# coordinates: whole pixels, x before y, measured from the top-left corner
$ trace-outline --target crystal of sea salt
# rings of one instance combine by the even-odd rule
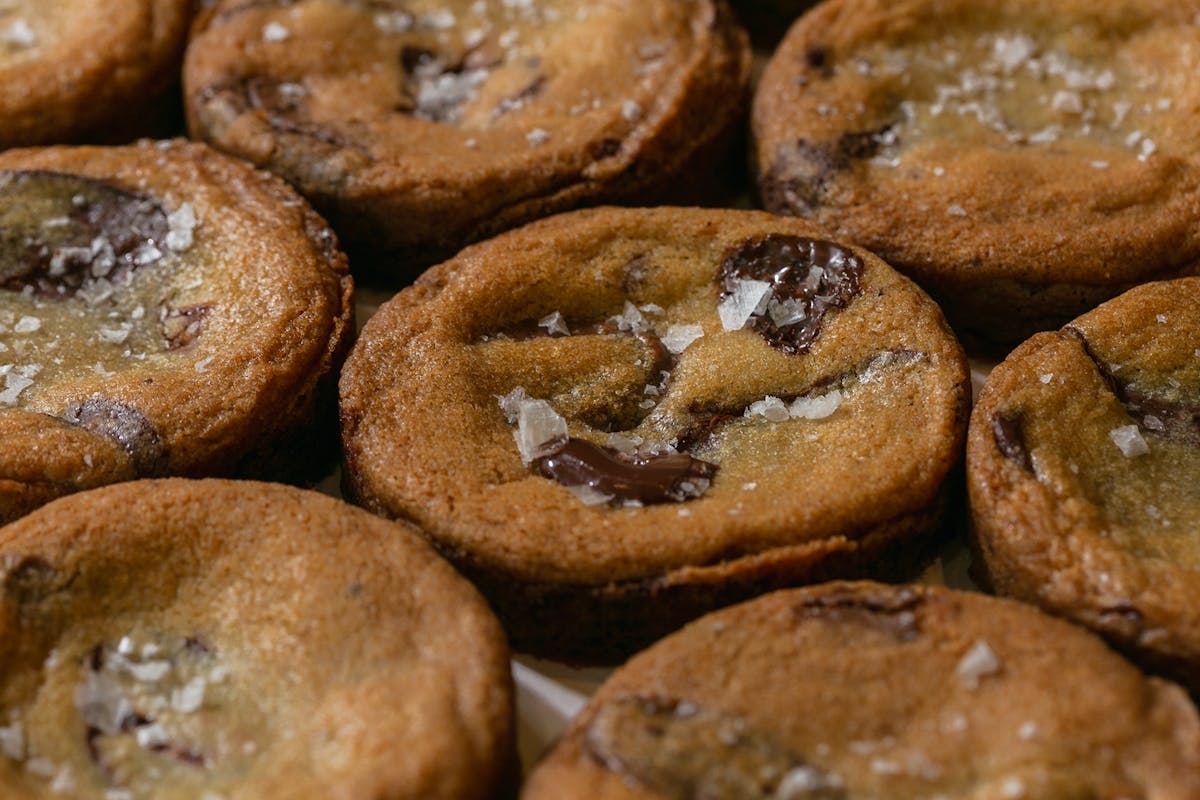
[[[1133,424],[1109,430],[1109,437],[1126,458],[1132,458],[1149,454],[1150,450],[1149,446],[1141,434],[1137,425]]]
[[[704,335],[703,327],[699,325],[680,325],[674,324],[669,326],[666,332],[660,339],[669,352],[676,355],[682,353],[695,341]]]
[[[718,313],[725,331],[740,330],[753,315],[764,312],[771,296],[771,284],[765,281],[749,280],[738,280],[733,283],[733,289],[718,305]]]
[[[1000,671],[1001,667],[1000,659],[988,644],[982,640],[977,640],[963,656],[958,663],[956,670],[957,675],[966,687],[973,690],[979,686],[981,678],[996,674]]]
[[[539,399],[525,399],[518,402],[517,429],[513,433],[522,459],[525,463],[529,463],[545,454],[546,445],[565,440],[568,434],[566,421],[547,401]]]
[[[828,418],[839,408],[844,399],[843,393],[836,388],[822,395],[796,398],[789,407],[790,417],[814,420]]]

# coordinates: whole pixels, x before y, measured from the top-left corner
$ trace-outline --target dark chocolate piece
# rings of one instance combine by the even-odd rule
[[[202,332],[207,318],[213,309],[209,304],[195,304],[189,306],[174,308],[163,307],[160,311],[160,317],[163,334],[168,350],[180,350],[194,343]]]
[[[1122,404],[1141,430],[1151,435],[1194,447],[1200,447],[1200,402],[1184,398],[1176,399],[1162,396],[1168,391],[1174,394],[1182,394],[1181,390],[1164,390],[1160,393],[1152,393],[1133,382],[1118,378],[1113,371],[1092,349],[1082,331],[1071,326],[1065,326],[1062,333],[1078,342],[1086,355],[1115,396]]]
[[[909,588],[896,592],[888,592],[876,594],[865,594],[860,591],[848,591],[843,594],[832,593],[806,599],[795,609],[799,617],[820,619],[840,624],[852,622],[888,633],[903,642],[911,641],[921,634],[915,611],[925,601],[922,594]]]
[[[631,695],[603,705],[585,733],[585,750],[590,757],[611,771],[626,775],[638,784],[669,800],[723,799],[756,800],[785,797],[802,797],[808,800],[839,800],[845,796],[840,780],[804,762],[762,734],[753,730],[741,719],[717,710],[701,709],[682,702],[667,702]],[[792,791],[798,777],[803,777],[804,792]]]
[[[1023,423],[1020,415],[1012,412],[1004,412],[993,415],[991,423],[994,439],[997,447],[1003,456],[1027,471],[1033,472],[1031,458],[1026,448],[1023,431]]]
[[[63,418],[88,430],[117,441],[130,456],[139,475],[143,477],[158,477],[166,474],[168,465],[166,452],[161,437],[149,419],[135,407],[98,396],[94,396],[73,405],[64,412]]]
[[[834,143],[823,143],[800,139],[792,143],[777,146],[775,158],[761,180],[760,191],[765,207],[772,212],[805,216],[809,216],[823,205],[828,183],[835,173],[849,169],[855,161],[872,158],[879,152],[895,124],[888,124],[872,130],[844,132]]]
[[[621,501],[633,501],[645,504],[680,502],[702,496],[718,469],[717,465],[697,459],[686,453],[674,452],[625,455],[614,449],[599,446],[580,439],[570,438],[555,445],[553,451],[539,459],[537,463],[543,474],[566,486],[587,486]]]
[[[771,283],[771,294],[766,314],[751,316],[749,325],[771,345],[788,354],[805,353],[820,335],[825,316],[832,311],[845,308],[861,291],[860,283],[864,265],[861,258],[849,250],[831,242],[803,237],[772,234],[745,242],[730,253],[719,268],[718,279],[724,289],[723,298],[732,293],[738,281],[755,280]]]
[[[85,285],[100,279],[116,282],[129,271],[154,264],[162,258],[169,226],[164,209],[153,199],[117,185],[76,175],[45,171],[0,171],[0,288],[19,292],[30,286],[39,297],[51,299],[72,297]]]

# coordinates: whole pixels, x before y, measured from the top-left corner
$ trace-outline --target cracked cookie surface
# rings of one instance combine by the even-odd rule
[[[373,268],[396,274],[450,255],[464,244],[537,217],[596,201],[639,200],[691,180],[683,165],[698,153],[716,149],[740,114],[749,68],[748,45],[722,1],[696,0],[639,3],[560,0],[538,4],[471,0],[322,0],[284,1],[224,0],[203,16],[188,50],[185,81],[192,134],[284,176],[310,198],[357,251],[400,254],[401,259]]]
[[[283,454],[285,435],[313,449],[309,459],[288,456],[277,464],[276,477],[301,478],[320,458],[322,437],[317,424],[320,405],[329,411],[334,378],[352,333],[351,283],[333,234],[297,195],[276,179],[198,145],[170,142],[126,148],[61,148],[13,150],[0,155],[0,430],[11,444],[0,457],[0,520],[11,519],[63,493],[133,478],[168,475],[251,474]]]
[[[512,683],[502,630],[478,594],[409,529],[321,495],[270,483],[170,479],[133,482],[70,496],[0,529],[0,793],[7,797],[148,800],[297,797],[474,799],[495,798],[512,760]]]
[[[1200,793],[1200,715],[1180,687],[1142,674],[1089,633],[1016,602],[938,588],[838,582],[806,589],[782,591],[706,616],[634,657],[605,682],[554,748],[531,773],[522,800],[579,797],[607,800],[646,798],[736,800],[899,800],[938,797],[978,800],[1137,797],[1183,800]]]
[[[1196,88],[1190,77],[1200,65],[1199,3],[1058,3],[1052,8],[1027,0],[991,4],[985,12],[974,2],[839,0],[816,8],[792,29],[768,68],[755,98],[754,127],[760,188],[768,210],[807,217],[871,249],[931,292],[958,331],[995,343],[1017,343],[1036,330],[1053,329],[1136,283],[1197,273],[1200,244],[1192,223],[1200,206],[1200,175],[1196,155]]]
[[[601,209],[551,218],[468,249],[399,294],[370,321],[343,374],[341,407],[348,491],[372,511],[415,521],[497,604],[518,646],[586,659],[612,658],[706,610],[775,585],[912,566],[938,519],[943,487],[964,435],[967,396],[965,359],[931,300],[866,251],[831,242],[809,224],[753,212]]]
[[[1139,286],[1077,319],[1058,332],[1034,336],[993,371],[973,413],[968,453],[972,513],[984,573],[996,589],[1092,627],[1149,669],[1161,671],[1200,692],[1200,662],[1200,542],[1200,277]]]

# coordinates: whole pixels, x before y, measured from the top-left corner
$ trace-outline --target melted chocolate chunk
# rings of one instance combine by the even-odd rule
[[[766,208],[776,213],[809,216],[823,205],[829,182],[836,173],[849,169],[856,160],[869,159],[878,153],[885,136],[894,126],[890,124],[873,130],[845,132],[832,144],[813,142],[803,139],[777,147],[774,161],[763,176],[760,191]]]
[[[1022,418],[1017,414],[1010,412],[1000,412],[993,415],[991,423],[994,440],[998,449],[1003,456],[1025,470],[1032,473],[1032,463],[1024,439]]]
[[[168,350],[177,350],[182,349],[194,343],[202,332],[207,318],[212,310],[212,306],[205,304],[197,304],[178,308],[162,308],[160,314],[163,336],[167,343]]]
[[[616,450],[570,437],[537,462],[543,474],[567,487],[586,486],[622,501],[632,501],[648,504],[685,501],[701,496],[707,489],[718,469],[717,465],[696,459],[685,453],[671,452],[648,455],[625,455]]]
[[[43,171],[0,171],[0,288],[19,292],[30,286],[37,296],[50,299],[72,297],[84,285],[99,280],[117,281],[129,271],[156,263],[164,253],[158,246],[165,241],[169,226],[164,208],[151,198],[116,185],[76,175]]]
[[[1108,365],[1092,351],[1090,344],[1079,329],[1067,325],[1063,330],[1066,335],[1078,341],[1087,357],[1092,361],[1097,371],[1142,431],[1148,434],[1193,447],[1200,447],[1200,402],[1184,397],[1163,397],[1168,391],[1181,396],[1181,391],[1176,389],[1153,393],[1133,382],[1119,379]]]
[[[862,259],[849,250],[831,242],[801,237],[773,234],[765,237],[749,240],[731,252],[721,265],[718,275],[726,297],[733,292],[737,282],[748,280],[765,281],[772,286],[766,313],[750,317],[750,326],[772,346],[788,354],[805,353],[820,335],[824,318],[831,311],[845,308],[860,292],[860,282],[864,266]]]
[[[921,633],[915,611],[925,599],[919,592],[909,589],[894,592],[866,593],[859,591],[851,591],[831,593],[803,600],[796,610],[798,617],[819,619],[839,623],[855,623],[887,633],[902,642],[912,641]]]
[[[845,796],[840,778],[808,765],[767,736],[750,728],[743,719],[715,710],[701,709],[689,704],[630,696],[605,704],[585,732],[584,748],[589,757],[609,770],[626,775],[636,783],[669,800],[764,800],[783,797],[810,800],[839,800]],[[799,775],[804,776],[803,789],[795,788]]]
[[[10,599],[17,605],[38,603],[55,594],[69,589],[77,577],[77,573],[67,574],[60,571],[40,557],[32,556],[18,559],[10,566],[6,564],[0,565],[0,586],[4,596]]]
[[[63,415],[64,419],[88,430],[117,441],[128,453],[139,475],[143,477],[157,477],[167,474],[167,456],[161,437],[150,421],[135,407],[100,397],[91,397],[68,408]]]

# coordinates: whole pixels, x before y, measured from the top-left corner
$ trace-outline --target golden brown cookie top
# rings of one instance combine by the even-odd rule
[[[266,2],[224,0],[202,19],[188,52],[185,78],[193,133],[287,177],[324,210],[333,209],[342,234],[374,247],[449,246],[590,197],[646,187],[652,178],[677,169],[683,158],[725,128],[741,104],[749,61],[744,34],[734,27],[724,6],[707,0],[644,3],[559,1],[548,3],[321,0]]]
[[[1057,332],[1037,335],[993,371],[973,415],[969,459],[973,512],[981,534],[988,570],[999,588],[1094,626],[1128,648],[1173,673],[1182,668],[1193,677],[1200,662],[1199,598],[1195,587],[1200,568],[1200,546],[1196,543],[1200,498],[1200,277],[1143,285],[1103,305]]]
[[[958,452],[966,406],[964,357],[931,300],[865,250],[831,242],[810,224],[755,212],[611,208],[556,216],[470,248],[402,292],[371,320],[347,363],[341,383],[343,430],[351,487],[359,499],[378,512],[415,520],[450,551],[525,579],[594,583],[650,576],[770,549],[846,536],[929,506]]]
[[[939,797],[984,798],[1149,797],[1182,800],[1200,793],[1200,719],[1194,706],[1177,686],[1145,677],[1088,633],[1018,603],[944,589],[845,583],[777,593],[707,616],[636,657],[609,679],[531,776],[521,797],[656,798],[696,797],[837,800],[868,797],[878,800]]]
[[[200,145],[164,141],[125,148],[59,148],[13,150],[0,154],[0,430],[28,444],[6,449],[1,477],[18,482],[87,486],[105,482],[90,473],[114,469],[130,477],[229,471],[264,437],[307,412],[318,382],[336,367],[352,333],[351,283],[334,235],[300,198],[281,181]],[[83,450],[68,441],[72,425],[93,435]],[[113,465],[109,451],[113,440],[120,445]],[[63,463],[83,460],[75,474]]]
[[[352,798],[491,798],[511,752],[511,687],[503,635],[479,595],[410,530],[317,494],[271,484],[171,480],[129,483],[66,498],[0,530],[0,760],[0,793],[23,797],[134,798],[293,797],[314,794]]]
[[[810,217],[873,249],[919,281],[1010,280],[1037,284],[1118,285],[1194,269],[1200,246],[1192,224],[1198,203],[1196,84],[1191,78],[1200,66],[1199,4],[1188,2],[1063,2],[1052,6],[1028,0],[989,3],[986,9],[966,0],[837,0],[821,5],[795,25],[768,68],[756,97],[754,123],[763,193],[768,209]]]
[[[8,0],[0,5],[0,146],[65,143],[85,134],[102,134],[102,126],[127,124],[121,113],[140,113],[140,104],[156,96],[170,83],[178,66],[192,4],[191,0]]]

